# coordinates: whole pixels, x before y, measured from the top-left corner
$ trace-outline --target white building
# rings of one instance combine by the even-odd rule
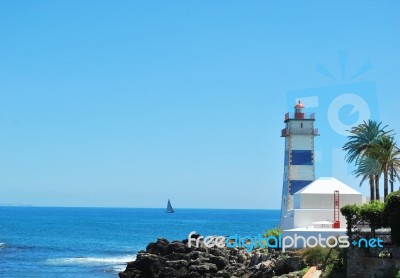
[[[355,204],[360,205],[363,201],[363,197],[361,193],[332,177],[321,177],[308,185],[294,194],[294,209],[289,211],[282,222],[283,236],[292,236],[295,234],[305,236],[320,234],[327,236],[345,235],[346,229],[346,221],[344,217],[340,212],[340,208],[349,204]],[[339,191],[339,219],[340,223],[339,228],[332,228],[334,220],[334,192]]]

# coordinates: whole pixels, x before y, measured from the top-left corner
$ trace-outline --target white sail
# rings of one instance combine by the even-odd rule
[[[167,209],[166,212],[169,213],[174,213],[174,211],[171,204],[170,200],[168,199]]]

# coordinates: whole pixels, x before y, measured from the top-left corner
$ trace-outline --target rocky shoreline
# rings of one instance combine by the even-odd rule
[[[302,258],[294,252],[283,252],[273,249],[266,249],[260,248],[247,252],[241,248],[220,248],[216,247],[208,248],[204,247],[202,241],[198,248],[194,247],[188,247],[187,240],[170,242],[166,239],[160,237],[157,242],[148,244],[146,251],[140,251],[137,256],[136,260],[128,263],[125,271],[119,273],[119,278],[138,278],[157,277],[161,278],[178,277],[250,277],[302,277],[295,272],[303,269],[305,265]]]

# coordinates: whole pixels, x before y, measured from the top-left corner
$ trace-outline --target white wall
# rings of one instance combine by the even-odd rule
[[[297,209],[293,210],[294,214],[292,215],[294,216],[293,227],[291,228],[298,228],[313,225],[312,222],[324,221],[327,220],[331,222],[333,222],[334,218],[334,210],[333,208],[331,209]],[[339,213],[340,228],[346,228],[346,220],[343,215]]]
[[[334,194],[305,194],[298,193],[300,194],[294,194],[294,209],[312,209],[316,208],[321,209],[333,209],[334,205]],[[346,205],[351,204],[362,204],[362,198],[363,198],[361,194],[340,194],[339,205],[340,208]]]
[[[282,217],[281,225],[281,229],[283,230],[288,229],[292,229],[294,226],[294,221],[293,214],[289,213],[294,210],[290,210],[287,215],[283,218]]]

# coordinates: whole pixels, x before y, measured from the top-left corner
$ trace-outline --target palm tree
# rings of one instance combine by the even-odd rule
[[[376,192],[375,196],[378,201],[379,199],[379,175],[375,173],[370,175],[368,171],[364,172],[362,170],[363,164],[367,163],[360,161],[362,157],[367,156],[367,150],[375,143],[379,142],[380,137],[388,133],[385,129],[388,126],[381,127],[382,123],[378,123],[373,120],[368,120],[368,122],[364,121],[364,122],[350,129],[349,131],[351,134],[348,138],[348,142],[344,145],[342,149],[347,152],[346,157],[346,161],[349,163],[355,162],[357,166],[361,167],[360,171],[355,173],[357,177],[362,176],[369,179],[370,189],[371,194],[370,199],[371,201],[375,199],[372,193],[375,187]],[[367,161],[370,165],[372,163]],[[364,179],[360,184],[365,180]]]
[[[388,126],[384,126],[383,128],[380,127],[382,123],[378,123],[373,120],[368,120],[368,122],[365,121],[357,126],[351,128],[349,131],[351,134],[348,138],[348,142],[344,145],[342,149],[347,152],[346,157],[346,161],[350,163],[358,160],[369,147],[374,143],[378,142],[380,137],[389,132],[383,130]]]
[[[381,166],[378,160],[372,158],[366,155],[363,155],[358,161],[356,165],[357,166],[355,170],[354,169],[353,174],[356,178],[361,177],[360,186],[368,179],[369,179],[370,189],[370,200],[371,202],[375,200],[375,196],[374,187],[375,176],[378,176],[378,182],[381,168]],[[379,182],[376,187],[377,188],[376,193],[376,199],[378,200],[380,199],[379,190]]]
[[[384,177],[384,199],[386,200],[388,193],[389,172],[392,168],[394,173],[400,170],[400,150],[397,146],[395,141],[393,137],[388,135],[383,135],[378,142],[374,143],[368,150],[367,153],[370,157],[379,161],[381,168],[380,170]]]

